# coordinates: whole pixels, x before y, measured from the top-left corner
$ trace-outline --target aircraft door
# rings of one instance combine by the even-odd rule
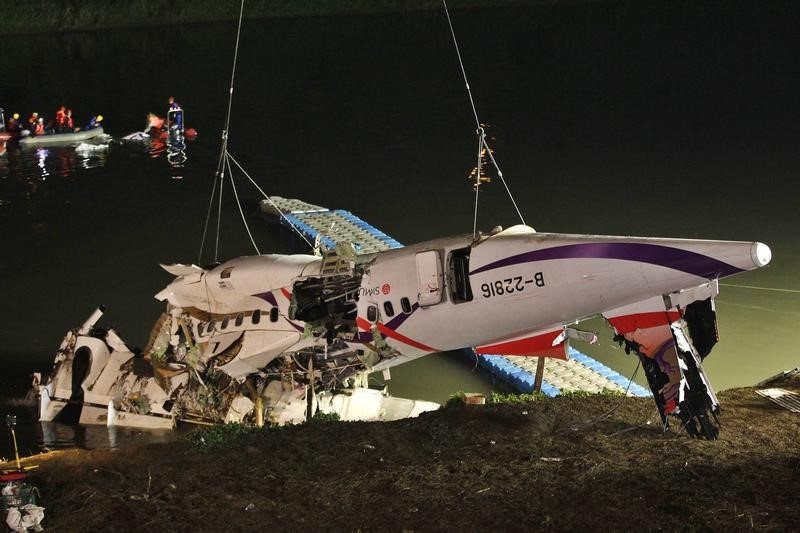
[[[441,259],[437,250],[430,250],[428,251],[420,252],[416,254],[416,264],[418,284],[418,300],[421,307],[434,305],[440,303],[442,299],[443,279]]]

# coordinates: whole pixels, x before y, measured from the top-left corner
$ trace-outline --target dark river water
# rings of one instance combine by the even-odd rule
[[[800,5],[793,2],[624,3],[455,11],[453,18],[480,119],[489,124],[495,155],[527,223],[542,231],[745,240],[768,242],[774,257],[770,267],[725,280],[717,302],[721,340],[705,365],[717,389],[749,384],[798,364],[800,305],[800,209]],[[121,145],[114,142],[38,150],[7,146],[0,157],[0,340],[0,364],[3,380],[49,364],[66,330],[80,325],[99,303],[107,306],[104,325],[113,325],[130,345],[143,345],[162,306],[152,296],[172,279],[158,263],[196,262],[223,128],[236,28],[235,22],[36,36],[0,56],[0,108],[26,116],[34,110],[52,117],[59,104],[73,108],[78,124],[101,112],[107,132],[115,139],[143,128],[147,111],[165,114],[167,96],[174,95],[186,110],[186,122],[200,133],[186,148],[183,166],[171,166],[164,146]],[[268,193],[352,211],[405,244],[472,230],[474,195],[466,177],[475,163],[475,126],[443,12],[248,21],[243,26],[228,148]],[[393,370],[392,393],[441,401],[457,390],[489,391],[491,385],[473,373],[471,363],[451,355],[434,355]],[[519,222],[501,184],[495,180],[481,194],[478,227],[486,230]],[[261,252],[287,252],[291,243],[284,233],[261,222],[252,206],[259,193],[238,182]],[[226,202],[219,258],[253,253],[233,202]],[[614,347],[602,322],[588,324],[603,333],[597,346],[577,346],[629,375],[636,362]]]

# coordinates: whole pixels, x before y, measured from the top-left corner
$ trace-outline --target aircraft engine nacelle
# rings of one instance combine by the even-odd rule
[[[305,275],[318,272],[321,258],[310,255],[263,255],[259,256],[240,257],[221,264],[208,270],[196,266],[174,265],[161,265],[164,269],[178,277],[163,290],[154,296],[161,301],[167,300],[174,306],[184,308],[195,308],[211,313],[223,314],[264,307],[263,295],[272,291],[291,286],[294,280]]]

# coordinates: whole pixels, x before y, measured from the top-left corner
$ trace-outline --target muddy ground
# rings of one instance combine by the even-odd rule
[[[153,444],[130,450],[67,450],[28,458],[23,462],[40,466],[29,475],[41,493],[47,531],[362,531],[517,531],[550,528],[557,530],[797,530],[800,526],[800,417],[744,388],[722,392],[721,438],[714,442],[691,439],[675,427],[664,434],[652,400],[603,396],[551,399],[524,404],[449,407],[413,420],[385,423],[319,422],[243,436],[232,445],[203,451],[184,438],[172,444]],[[800,392],[800,379],[792,378],[779,386]]]

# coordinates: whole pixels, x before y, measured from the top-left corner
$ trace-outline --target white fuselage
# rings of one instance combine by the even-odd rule
[[[547,332],[614,308],[696,286],[708,281],[766,265],[770,259],[769,248],[760,243],[744,242],[554,234],[537,233],[526,226],[516,226],[474,242],[471,236],[448,237],[359,258],[360,286],[347,297],[357,301],[357,331],[352,343],[370,346],[377,335],[396,351],[377,365],[376,369],[389,367],[429,353],[459,348],[497,345]],[[303,321],[290,316],[289,307],[296,282],[320,276],[322,259],[308,255],[240,257],[209,270],[183,275],[156,296],[184,309],[195,309],[209,314],[214,326],[198,332],[198,339],[211,342],[216,338],[218,352],[226,346],[223,340],[247,331],[252,340],[227,370],[236,375],[253,372],[280,354],[309,344]],[[254,325],[253,313],[259,314],[260,322]]]

